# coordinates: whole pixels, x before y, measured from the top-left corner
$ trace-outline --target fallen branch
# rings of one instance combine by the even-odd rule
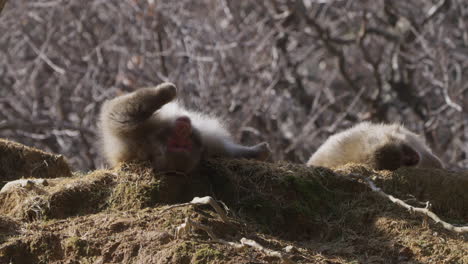
[[[268,256],[278,258],[282,260],[282,263],[289,264],[295,263],[288,258],[284,256],[279,252],[265,248],[259,244],[255,241],[250,239],[242,238],[239,243],[237,242],[232,242],[221,239],[216,236],[211,227],[196,222],[191,220],[188,215],[185,219],[184,223],[176,227],[175,234],[175,238],[181,238],[191,233],[193,229],[197,229],[205,231],[211,239],[214,242],[226,245],[233,247],[237,249],[249,246],[259,251],[260,251]],[[174,208],[195,205],[211,205],[214,209],[220,216],[224,222],[228,223],[228,219],[225,212],[213,198],[209,196],[203,197],[195,197],[191,202],[173,205],[165,209],[160,213],[163,213]]]
[[[196,197],[192,199],[193,200],[187,203],[177,204],[170,206],[162,211],[161,213],[165,213],[166,211],[171,210],[175,208],[188,206],[197,205],[211,205],[214,210],[216,211],[223,221],[224,222],[228,222],[228,220],[227,216],[225,212],[221,207],[218,202],[211,197],[210,196],[207,196],[203,197]]]
[[[440,219],[436,214],[429,210],[430,204],[428,201],[425,208],[420,208],[412,206],[397,198],[384,192],[380,188],[376,186],[374,182],[367,177],[361,175],[355,174],[349,174],[348,176],[352,178],[357,179],[364,180],[367,184],[370,189],[378,194],[383,197],[388,199],[392,202],[405,208],[411,212],[416,212],[425,215],[433,220],[437,223],[441,224],[445,229],[459,233],[463,233],[468,232],[468,226],[455,226]]]
[[[242,248],[243,246],[242,244],[234,242],[230,242],[219,238],[216,236],[211,228],[202,224],[192,221],[188,216],[184,224],[189,227],[189,231],[191,231],[193,226],[193,228],[205,231],[212,240],[214,242],[234,247],[235,248]]]
[[[259,244],[255,241],[250,239],[243,238],[240,240],[242,245],[246,245],[251,247],[259,251],[260,251],[269,256],[278,258],[282,260],[284,262],[282,263],[290,264],[294,263],[293,261],[286,257],[281,254],[280,252],[272,250],[265,248]]]
[[[243,238],[240,241],[240,243],[227,241],[223,239],[218,238],[214,233],[211,227],[192,221],[190,217],[186,217],[185,222],[176,228],[176,232],[175,237],[177,238],[181,238],[184,236],[189,234],[193,229],[197,229],[202,230],[206,232],[213,242],[222,244],[230,246],[239,249],[244,247],[249,246],[263,253],[268,256],[280,259],[283,261],[281,262],[287,264],[291,264],[296,263],[288,258],[282,255],[280,252],[268,249],[262,246],[254,240]]]

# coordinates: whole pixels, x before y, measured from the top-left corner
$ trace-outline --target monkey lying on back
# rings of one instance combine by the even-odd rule
[[[375,124],[368,122],[363,122],[351,128],[336,134],[327,139],[323,145],[313,154],[307,163],[308,166],[336,167],[350,162],[366,164],[378,170],[395,170],[402,166],[413,167],[438,168],[443,168],[443,165],[439,158],[434,155],[429,147],[425,144],[424,140],[401,125],[397,124]]]
[[[270,150],[268,144],[264,142],[251,147],[235,144],[230,134],[216,118],[197,112],[186,110],[177,101],[171,102],[176,97],[176,87],[170,83],[163,83],[156,87],[140,89],[132,93],[120,96],[105,102],[101,110],[100,125],[104,154],[109,163],[113,166],[120,162],[131,161],[150,161],[155,169],[159,171],[175,171],[187,173],[193,170],[202,158],[214,157],[249,158],[263,160],[267,159],[270,154]]]

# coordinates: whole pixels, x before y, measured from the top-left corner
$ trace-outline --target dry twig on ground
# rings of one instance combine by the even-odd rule
[[[193,229],[197,229],[205,231],[212,240],[214,242],[230,246],[236,248],[241,248],[245,246],[251,247],[263,253],[268,256],[276,258],[281,259],[282,263],[287,264],[293,264],[294,262],[280,252],[273,250],[265,248],[255,241],[251,239],[243,238],[238,242],[232,242],[221,239],[216,236],[211,227],[192,221],[188,215],[185,219],[184,223],[176,227],[175,234],[175,238],[181,238],[189,234]],[[222,219],[226,223],[230,222],[220,205],[210,196],[205,197],[195,197],[192,201],[187,203],[177,204],[170,206],[162,211],[162,213],[166,212],[169,210],[180,207],[196,205],[211,205]]]
[[[443,228],[454,232],[461,233],[468,233],[468,226],[455,226],[440,219],[436,214],[429,210],[430,206],[430,202],[426,202],[426,208],[420,208],[412,206],[397,198],[382,191],[381,188],[377,187],[374,182],[367,177],[357,174],[350,174],[346,176],[359,180],[364,180],[366,184],[372,191],[376,192],[379,196],[383,197],[400,206],[406,209],[411,212],[422,214],[432,219],[437,224],[441,224]]]

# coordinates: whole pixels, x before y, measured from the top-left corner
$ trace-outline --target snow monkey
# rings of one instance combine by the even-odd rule
[[[246,158],[264,160],[271,154],[268,144],[264,142],[254,146],[244,146],[234,143],[230,134],[219,120],[211,116],[186,109],[178,102],[173,100],[176,96],[176,86],[170,83],[164,83],[155,87],[138,89],[134,92],[117,97],[104,103],[100,115],[100,126],[104,156],[112,166],[120,162],[131,161],[150,161],[154,169],[160,171],[174,171],[186,173],[192,171],[202,158],[215,157]]]
[[[441,160],[432,153],[431,149],[427,146],[422,138],[399,124],[375,124],[368,122],[363,122],[353,127],[336,134],[328,138],[311,157],[307,163],[308,166],[336,167],[350,162],[366,164],[377,170],[395,170],[402,166],[432,168],[444,168]]]

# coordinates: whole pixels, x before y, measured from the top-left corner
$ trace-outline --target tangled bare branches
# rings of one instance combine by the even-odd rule
[[[174,82],[181,90],[182,99],[186,103],[229,119],[238,139],[247,144],[263,140],[269,141],[276,158],[302,162],[333,132],[362,120],[403,122],[413,130],[424,133],[430,144],[447,164],[457,167],[468,167],[467,153],[468,121],[466,117],[468,107],[468,61],[467,57],[468,37],[467,27],[468,3],[462,0],[402,1],[325,1],[303,0],[237,1],[215,0],[189,1],[128,0],[122,1],[33,1],[19,0],[8,2],[0,17],[0,136],[67,156],[76,169],[88,170],[100,166],[96,129],[97,112],[103,101],[118,94],[165,81]]]

